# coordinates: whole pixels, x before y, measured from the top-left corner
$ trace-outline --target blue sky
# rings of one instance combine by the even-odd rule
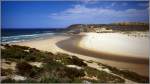
[[[148,1],[92,1],[88,1],[82,0],[84,1],[3,1],[1,4],[1,14],[2,22],[1,24],[2,28],[64,28],[72,24],[101,24],[119,22],[148,22],[149,17],[148,16],[149,5]]]

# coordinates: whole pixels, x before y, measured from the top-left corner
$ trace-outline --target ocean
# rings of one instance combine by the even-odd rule
[[[1,43],[8,43],[19,42],[29,40],[41,38],[45,38],[59,34],[62,29],[1,29]]]

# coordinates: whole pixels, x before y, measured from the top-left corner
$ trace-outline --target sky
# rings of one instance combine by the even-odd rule
[[[147,1],[99,1],[84,0],[80,1],[2,1],[1,6],[1,27],[4,28],[65,28],[73,24],[106,24],[118,22],[148,22],[149,20],[148,12],[149,8],[149,2]]]

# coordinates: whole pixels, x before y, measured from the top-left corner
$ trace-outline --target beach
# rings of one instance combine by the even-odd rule
[[[148,76],[149,74],[149,62],[147,54],[142,57],[138,56],[141,54],[135,55],[131,55],[134,53],[130,52],[129,54],[121,55],[125,53],[124,52],[117,54],[115,54],[111,52],[105,52],[111,50],[109,49],[103,49],[107,51],[103,51],[101,53],[99,49],[91,48],[91,46],[83,45],[86,40],[86,43],[89,39],[89,36],[93,36],[90,34],[81,34],[77,35],[59,35],[51,37],[44,39],[40,39],[28,41],[13,43],[14,44],[25,46],[27,46],[38,49],[44,51],[49,51],[53,53],[61,52],[62,53],[66,53],[72,55],[74,55],[80,58],[89,61],[87,60],[91,60],[105,64],[116,67],[120,69],[123,69],[132,71],[144,76]],[[115,32],[114,34],[111,34],[111,36],[115,36]],[[106,44],[103,44],[103,46],[106,46]],[[101,45],[97,46],[100,48]],[[118,50],[114,51],[116,53],[117,51]],[[142,53],[144,52],[140,52],[138,53]],[[87,38],[88,35],[88,40]],[[91,45],[93,44],[92,42]],[[105,35],[107,35],[106,33]],[[119,39],[119,36],[118,37]],[[96,51],[97,50],[99,51]]]
[[[125,34],[119,33],[100,33],[102,34],[96,33],[87,33],[89,34],[85,34],[85,38],[84,36],[80,42],[80,47],[82,48],[89,49],[91,51],[96,51],[98,52],[112,54],[117,55],[126,56],[138,58],[148,59],[149,55],[149,38],[147,37],[133,36],[129,36]]]

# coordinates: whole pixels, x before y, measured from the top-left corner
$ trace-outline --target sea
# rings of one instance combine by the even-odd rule
[[[48,37],[60,34],[60,32],[64,29],[1,29],[1,43],[3,44],[8,43],[12,43],[24,41],[36,39],[39,39],[48,38]]]

